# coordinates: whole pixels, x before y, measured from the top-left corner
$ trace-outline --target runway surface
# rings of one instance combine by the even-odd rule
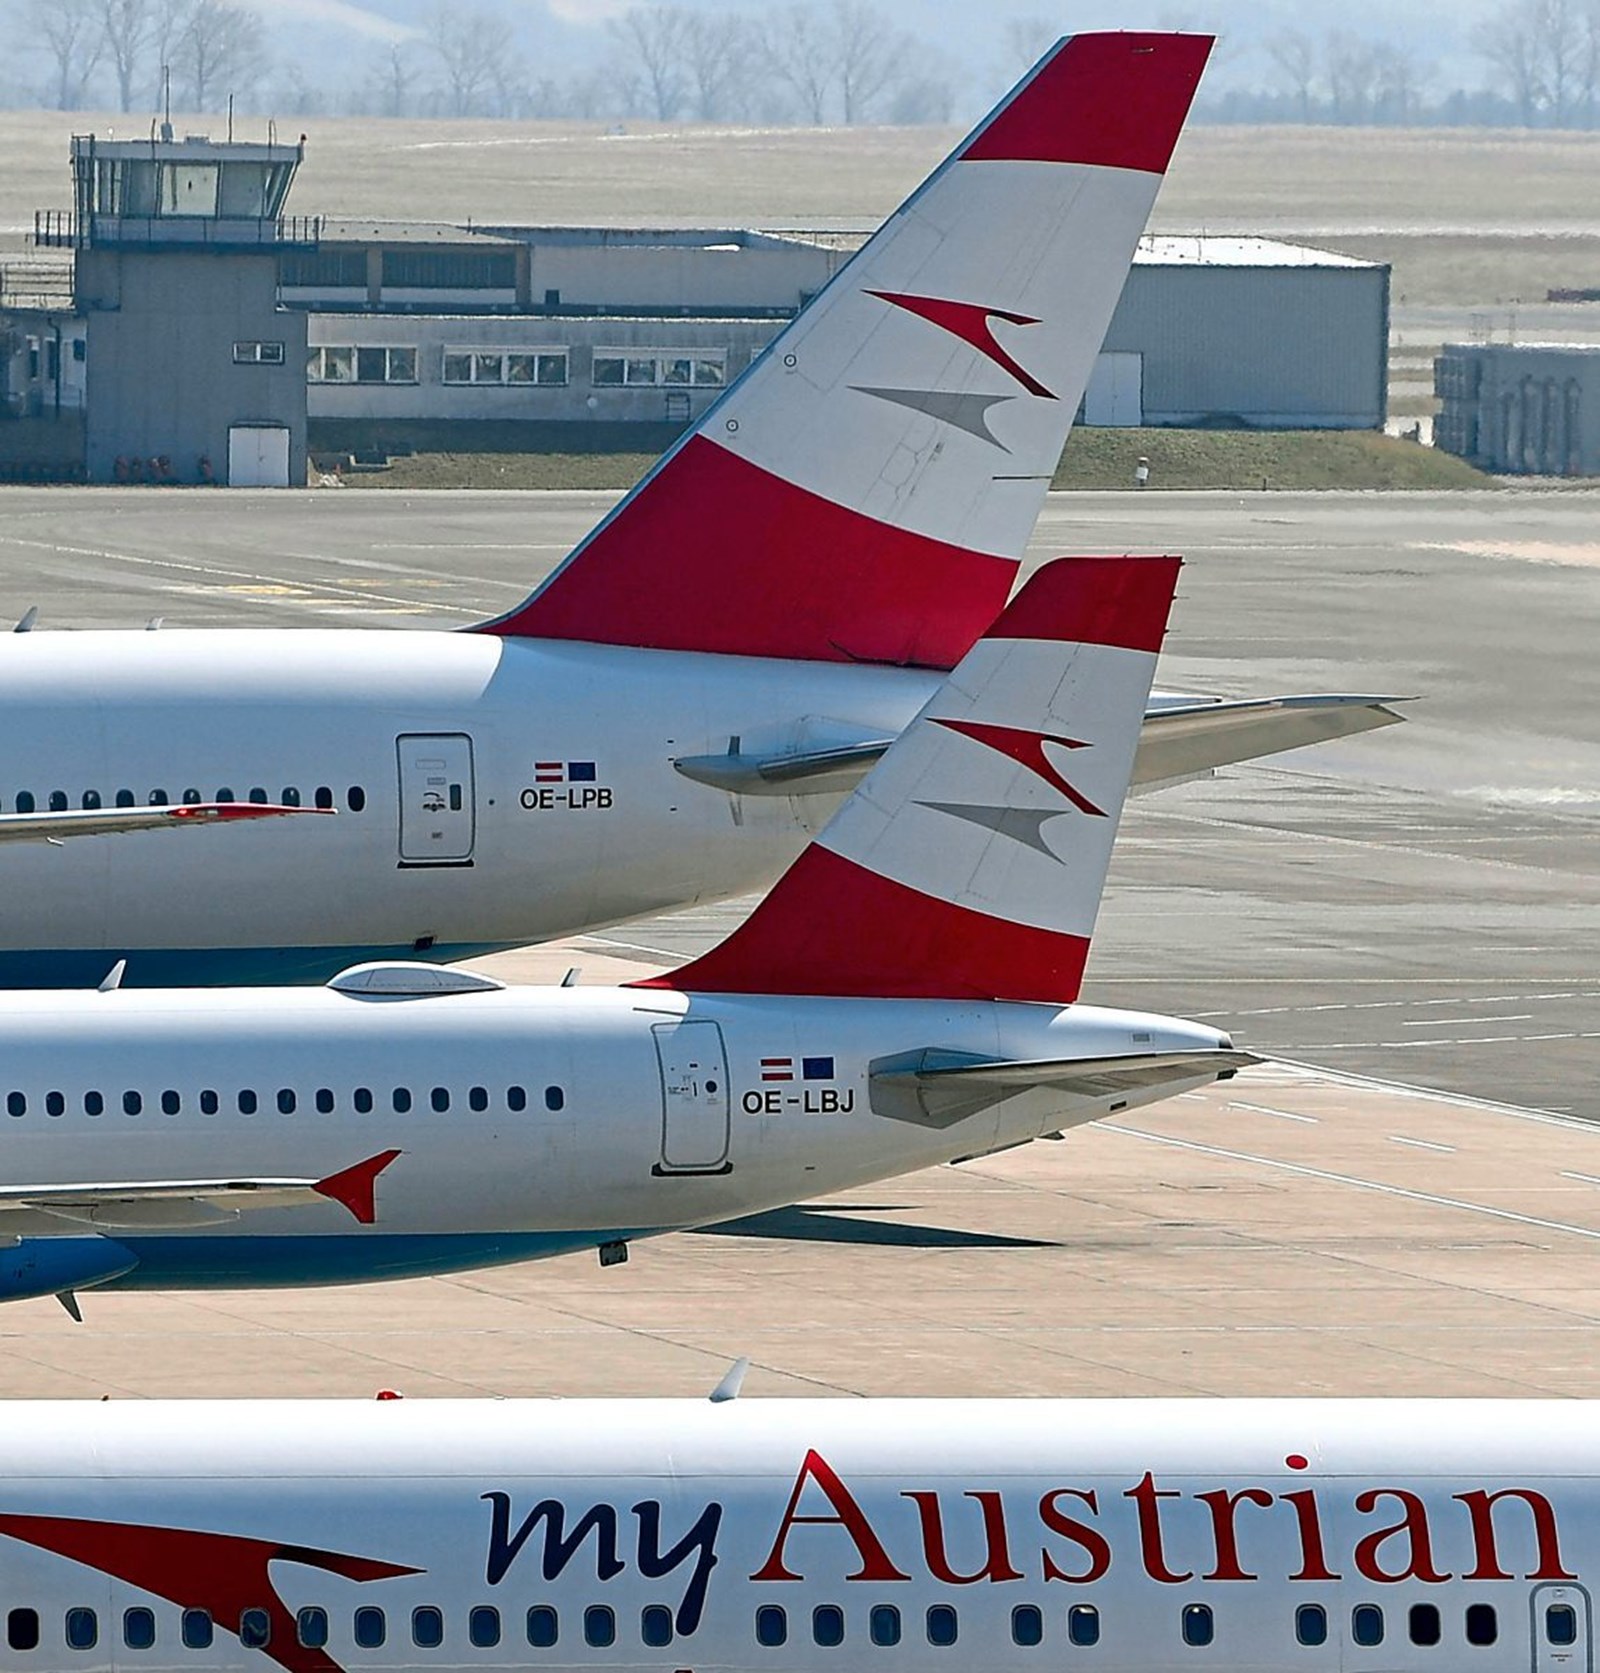
[[[637,1244],[627,1266],[601,1271],[591,1255],[446,1279],[322,1292],[87,1297],[81,1328],[49,1300],[0,1308],[0,1395],[323,1394],[688,1394],[709,1390],[733,1356],[753,1356],[749,1393],[1600,1395],[1600,1133],[1600,964],[1599,496],[1535,488],[1468,496],[1088,495],[1052,498],[1034,552],[1182,550],[1188,559],[1162,684],[1233,694],[1324,688],[1420,695],[1411,725],[1140,799],[1126,818],[1089,975],[1090,998],[1211,1017],[1278,1061],[1226,1085],[1010,1153],[709,1232]],[[458,626],[511,605],[603,510],[607,496],[141,493],[0,490],[0,608],[41,607],[42,628],[143,625]],[[614,980],[710,944],[744,908],[733,903],[485,962],[510,979],[552,980],[574,962],[588,981]]]

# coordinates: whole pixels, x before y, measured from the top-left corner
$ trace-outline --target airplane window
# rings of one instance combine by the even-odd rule
[[[1299,1643],[1306,1646],[1321,1646],[1327,1642],[1327,1615],[1324,1607],[1316,1604],[1306,1604],[1299,1607],[1296,1612],[1296,1636]]]
[[[219,1107],[219,1095],[213,1088],[200,1091],[198,1100],[201,1113],[208,1116],[217,1114]]]
[[[448,1089],[441,1087],[434,1087],[431,1092],[430,1101],[432,1109],[437,1113],[443,1113],[448,1112],[450,1105],[450,1095]]]
[[[335,1095],[330,1089],[322,1088],[315,1093],[315,1106],[318,1112],[324,1114],[331,1114],[335,1107]]]
[[[1357,1606],[1352,1612],[1351,1624],[1352,1638],[1357,1645],[1364,1647],[1373,1647],[1383,1642],[1384,1626],[1382,1609],[1377,1605],[1365,1604]]]
[[[297,1105],[296,1094],[292,1089],[282,1088],[277,1093],[276,1104],[279,1112],[287,1115],[295,1112]]]
[[[664,1647],[673,1641],[673,1621],[671,1611],[663,1605],[649,1605],[641,1613],[641,1637],[644,1644],[650,1647]]]
[[[787,1641],[787,1623],[785,1609],[775,1605],[763,1605],[756,1610],[755,1631],[758,1644],[764,1647],[782,1647]]]
[[[1021,1605],[1012,1610],[1011,1627],[1013,1642],[1022,1647],[1034,1647],[1041,1644],[1043,1635],[1042,1613],[1038,1607],[1030,1605]]]
[[[242,1611],[238,1636],[242,1647],[262,1649],[270,1643],[271,1625],[268,1610],[261,1608],[252,1608]]]
[[[92,1117],[101,1115],[104,1111],[104,1095],[98,1091],[91,1090],[85,1092],[83,1100],[85,1114]]]
[[[901,1642],[901,1617],[898,1607],[890,1604],[874,1605],[869,1614],[869,1636],[873,1645],[880,1647],[893,1647]]]
[[[299,788],[285,787],[282,792],[280,799],[282,805],[297,807],[301,806],[301,798]]]
[[[133,793],[130,789],[122,788],[115,793],[115,805],[119,808],[132,808],[135,804],[135,798]]]
[[[237,1100],[239,1113],[246,1115],[254,1115],[258,1109],[258,1097],[256,1091],[247,1088],[239,1091]]]
[[[164,789],[153,789],[149,795],[149,806],[163,806],[168,805],[169,797]]]
[[[412,1638],[417,1647],[434,1648],[441,1646],[444,1632],[442,1613],[436,1606],[419,1606],[412,1611]]]
[[[814,1608],[812,1619],[813,1638],[818,1645],[824,1647],[838,1647],[844,1640],[844,1617],[842,1609],[835,1605],[819,1605]]]
[[[1204,1604],[1190,1604],[1183,1607],[1181,1617],[1182,1640],[1189,1646],[1198,1647],[1209,1645],[1214,1639],[1214,1621],[1211,1606]]]
[[[219,803],[233,803],[237,799],[231,787],[220,787],[216,793],[215,800]]]
[[[182,802],[186,805],[199,805],[203,799],[198,788],[194,787],[186,787],[182,793]]]
[[[136,1091],[128,1090],[123,1094],[122,1105],[125,1114],[132,1116],[137,1116],[143,1111],[142,1095]]]
[[[1070,1642],[1076,1647],[1088,1647],[1097,1644],[1100,1638],[1100,1622],[1097,1608],[1092,1605],[1076,1605],[1068,1610],[1068,1634]]]
[[[526,1623],[526,1634],[529,1644],[536,1648],[551,1648],[558,1642],[559,1624],[556,1610],[550,1606],[540,1605],[528,1609]]]
[[[266,788],[257,786],[250,789],[247,798],[249,802],[259,804],[266,804],[269,800]]]
[[[175,1115],[179,1113],[181,1108],[181,1100],[180,1095],[176,1090],[168,1089],[163,1092],[161,1099],[161,1106],[164,1113],[168,1115]]]
[[[383,1646],[386,1639],[386,1622],[384,1612],[380,1607],[364,1606],[355,1611],[353,1621],[353,1637],[358,1648],[375,1649]]]
[[[498,1646],[501,1640],[501,1624],[499,1611],[491,1606],[476,1606],[469,1611],[469,1640],[474,1648],[489,1648]]]
[[[474,1086],[469,1091],[468,1098],[469,1108],[476,1112],[481,1112],[487,1109],[489,1100],[487,1089],[480,1086]]]
[[[559,1111],[564,1107],[565,1099],[564,1089],[559,1086],[549,1086],[545,1088],[544,1099],[546,1108],[551,1111]]]
[[[64,1096],[58,1091],[52,1091],[46,1094],[45,1105],[47,1114],[52,1117],[59,1117],[64,1114],[65,1104]]]
[[[68,1649],[89,1650],[96,1647],[98,1640],[98,1623],[96,1611],[90,1608],[79,1607],[67,1610],[65,1621],[65,1636]]]
[[[69,799],[66,792],[58,789],[50,793],[48,805],[51,812],[65,812],[69,806]]]
[[[1419,1603],[1411,1606],[1408,1619],[1409,1635],[1412,1643],[1421,1646],[1434,1646],[1440,1642],[1441,1634],[1440,1611],[1436,1605],[1429,1603]]]
[[[412,1095],[408,1088],[398,1087],[393,1090],[392,1101],[394,1110],[398,1113],[408,1113],[412,1107]]]
[[[314,804],[317,808],[326,810],[332,808],[334,803],[333,793],[330,787],[318,786],[314,793]]]
[[[102,808],[102,801],[100,793],[96,790],[87,790],[82,793],[81,805],[84,809],[94,810]]]
[[[593,1647],[609,1647],[615,1642],[615,1617],[611,1608],[604,1605],[590,1605],[584,1611],[584,1634],[586,1643]]]
[[[12,1608],[7,1614],[7,1642],[10,1649],[22,1651],[37,1650],[40,1642],[40,1624],[37,1610],[25,1607]]]
[[[929,1643],[936,1646],[949,1646],[956,1642],[958,1634],[958,1623],[955,1609],[947,1605],[933,1605],[926,1612],[926,1634]]]
[[[366,803],[365,791],[359,786],[352,786],[348,789],[346,798],[349,811],[358,813],[364,810]]]
[[[526,1089],[520,1086],[513,1086],[508,1088],[507,1095],[507,1107],[514,1112],[521,1112],[525,1110],[527,1105],[527,1098]]]
[[[374,1102],[371,1090],[362,1086],[354,1090],[352,1098],[353,1106],[358,1113],[366,1114],[372,1111]]]
[[[1546,1639],[1551,1646],[1568,1646],[1576,1643],[1578,1634],[1576,1611],[1568,1604],[1554,1604],[1547,1607],[1545,1615]]]
[[[185,1648],[198,1650],[209,1649],[214,1641],[214,1627],[210,1612],[203,1609],[185,1609],[181,1621],[181,1638]]]
[[[1480,1603],[1468,1606],[1466,1613],[1466,1637],[1469,1644],[1480,1647],[1493,1645],[1497,1640],[1498,1634],[1496,1609],[1493,1605]]]
[[[30,791],[17,792],[15,811],[20,814],[30,814],[36,811],[35,797]]]
[[[21,1117],[26,1114],[27,1102],[25,1094],[18,1091],[13,1091],[7,1094],[7,1111],[13,1117]]]
[[[309,1605],[299,1610],[296,1619],[296,1639],[301,1647],[316,1649],[326,1648],[329,1636],[329,1625],[326,1609]]]
[[[153,1648],[156,1638],[154,1612],[143,1606],[126,1609],[123,1616],[122,1633],[123,1644],[128,1648],[140,1650]]]

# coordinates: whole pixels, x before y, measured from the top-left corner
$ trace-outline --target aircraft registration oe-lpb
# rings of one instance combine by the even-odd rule
[[[8,1403],[0,1444],[0,1600],[9,1668],[68,1673],[84,1668],[355,1673],[362,1669],[659,1669],[666,1673],[947,1668],[979,1673],[1045,1670],[1450,1673],[1591,1673],[1593,1580],[1600,1561],[1600,1451],[1591,1403],[1518,1401],[1144,1400],[391,1401]]]
[[[618,988],[506,988],[486,977],[424,965],[358,966],[321,988],[154,990],[0,994],[0,1298],[61,1295],[96,1284],[156,1288],[333,1282],[435,1272],[594,1247],[610,1262],[636,1237],[722,1220],[1018,1143],[1225,1076],[1253,1060],[1202,1024],[1075,1004],[1180,560],[1175,558],[1060,559],[1037,572],[752,915],[724,942],[681,970]]]
[[[778,875],[1004,605],[1211,44],[1179,33],[1083,35],[1060,43],[524,604],[472,631],[23,632],[0,640],[0,895],[0,985],[91,986],[123,955],[133,985],[322,979],[362,957],[460,957],[762,887]],[[1397,719],[1377,698],[1309,696],[1238,703],[1159,699],[1147,722],[1138,778],[1156,782]],[[297,806],[338,816],[238,822],[198,835],[199,819],[148,832],[133,816],[150,804]],[[129,832],[114,844],[62,839],[100,830]]]

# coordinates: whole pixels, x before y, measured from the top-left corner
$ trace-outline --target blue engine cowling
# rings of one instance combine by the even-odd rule
[[[126,1274],[138,1264],[138,1257],[125,1246],[102,1236],[71,1237],[25,1237],[14,1247],[0,1247],[0,1301],[31,1299],[98,1285]]]

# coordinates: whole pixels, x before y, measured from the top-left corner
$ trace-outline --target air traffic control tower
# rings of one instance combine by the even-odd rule
[[[86,323],[86,476],[92,482],[142,481],[284,487],[306,481],[306,314],[278,306],[278,261],[282,250],[316,248],[316,223],[284,220],[282,209],[303,153],[303,145],[218,142],[195,136],[176,138],[165,124],[144,140],[72,139],[75,210],[36,216],[35,243],[75,250],[74,299]]]

